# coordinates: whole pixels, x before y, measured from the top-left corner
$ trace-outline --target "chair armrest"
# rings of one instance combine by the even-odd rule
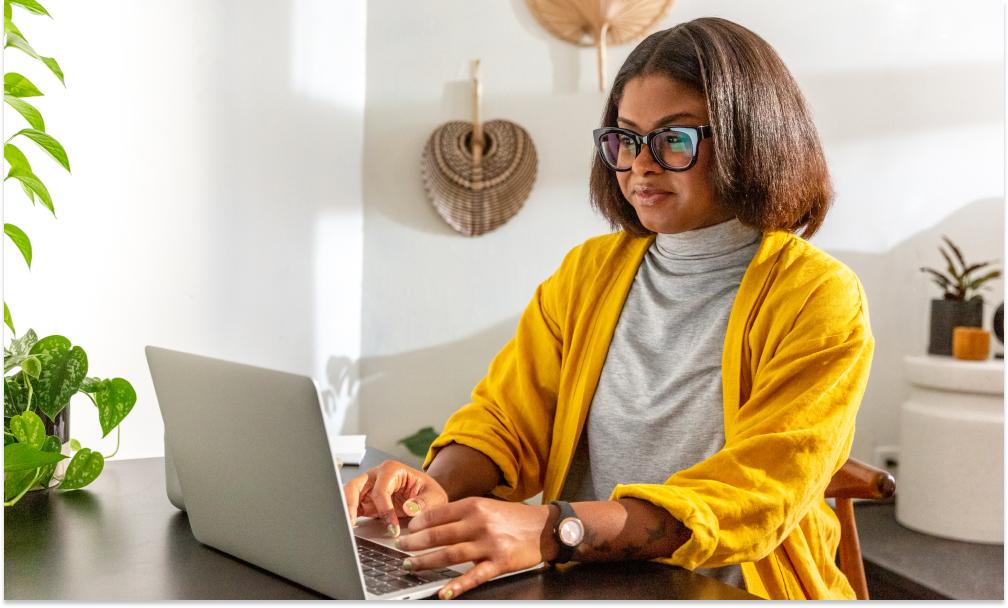
[[[850,457],[837,473],[832,478],[825,492],[825,498],[854,498],[883,500],[891,497],[895,491],[895,480],[890,473],[857,460]]]

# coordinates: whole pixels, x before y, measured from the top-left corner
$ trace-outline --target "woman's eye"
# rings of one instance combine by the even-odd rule
[[[634,143],[634,139],[626,135],[620,135],[620,144],[624,146],[632,146]]]

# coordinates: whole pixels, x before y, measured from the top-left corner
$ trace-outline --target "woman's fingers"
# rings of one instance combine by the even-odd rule
[[[469,531],[466,522],[454,522],[449,524],[427,528],[418,532],[400,536],[398,546],[405,551],[422,551],[433,548],[447,546],[465,542],[473,539],[473,533]]]
[[[347,510],[351,520],[352,525],[356,525],[356,522],[361,503],[367,496],[369,488],[369,475],[365,473],[349,481],[344,487],[344,493]]]
[[[478,544],[474,542],[464,542],[466,543],[455,544],[418,556],[410,556],[404,560],[402,567],[407,570],[416,571],[440,568],[476,560],[480,557]]]
[[[473,507],[474,498],[467,498],[453,502],[441,504],[427,509],[421,508],[409,523],[407,527],[411,534],[427,528],[465,519],[467,514]]]
[[[399,536],[400,526],[393,499],[393,495],[404,489],[408,489],[411,481],[404,464],[393,461],[387,461],[370,472],[375,474],[372,490],[371,488],[370,498],[376,512],[376,516],[386,523],[388,536],[395,537]]]
[[[440,599],[448,600],[456,598],[467,591],[492,579],[502,573],[502,572],[495,562],[491,561],[483,561],[478,563],[471,569],[462,575],[453,579],[440,590],[438,595]]]

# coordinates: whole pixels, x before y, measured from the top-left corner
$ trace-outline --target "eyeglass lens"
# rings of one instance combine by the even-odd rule
[[[653,140],[652,148],[658,151],[657,157],[668,167],[677,168],[683,168],[689,166],[692,161],[695,147],[692,134],[687,131],[675,130],[670,130],[653,135]],[[609,132],[601,136],[599,143],[599,148],[607,163],[620,170],[629,169],[640,151],[638,143],[634,138],[620,132]]]

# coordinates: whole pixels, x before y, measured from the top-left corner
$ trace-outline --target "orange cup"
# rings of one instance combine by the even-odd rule
[[[952,344],[953,356],[958,359],[965,360],[980,361],[988,359],[990,352],[990,341],[991,333],[978,327],[955,327],[953,331]]]

